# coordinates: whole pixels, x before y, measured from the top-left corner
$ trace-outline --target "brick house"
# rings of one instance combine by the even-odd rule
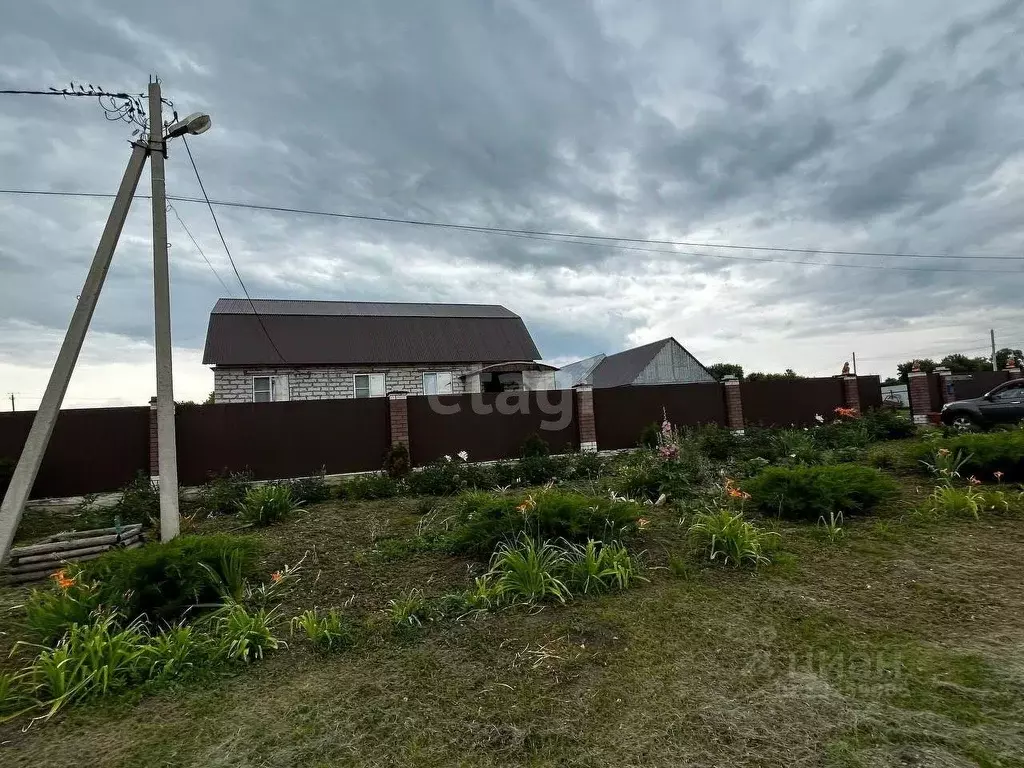
[[[272,300],[219,299],[210,315],[203,363],[213,367],[215,401],[219,403],[379,397],[398,390],[412,394],[457,394],[466,392],[550,388],[554,381],[554,368],[535,361],[541,356],[521,318],[503,306],[489,305]]]

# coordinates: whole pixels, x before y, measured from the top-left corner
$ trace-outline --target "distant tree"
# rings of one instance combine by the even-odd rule
[[[782,373],[773,373],[755,372],[751,373],[746,376],[746,381],[784,380],[792,380],[806,377],[799,376],[793,369],[787,369]]]
[[[961,354],[951,354],[944,357],[939,361],[938,365],[947,368],[954,373],[969,373],[991,369],[991,360],[983,357],[971,357]]]
[[[742,380],[744,377],[743,369],[741,365],[730,363],[716,363],[708,367],[708,370],[716,380],[721,381],[725,376],[732,375]]]
[[[1013,357],[1019,367],[1024,357],[1024,352],[1019,349],[1003,348],[996,352],[997,369],[1001,370],[1005,368],[1007,359]]]
[[[215,391],[211,391],[208,396],[203,403],[204,405],[215,404],[216,400]]]
[[[901,383],[908,384],[908,375],[914,367],[915,360],[911,360],[900,364],[897,367],[898,377]],[[925,358],[916,361],[920,366],[920,370],[926,373],[931,373],[939,365],[933,359]]]
[[[903,383],[899,378],[889,377],[882,381],[880,386],[895,386],[899,385]]]

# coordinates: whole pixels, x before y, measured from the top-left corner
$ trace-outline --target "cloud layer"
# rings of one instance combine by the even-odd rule
[[[718,10],[670,2],[451,2],[436,4],[382,2],[302,4],[184,2],[162,8],[111,2],[14,4],[0,33],[0,87],[39,88],[75,80],[140,92],[153,71],[181,112],[210,111],[215,128],[191,144],[211,196],[273,205],[516,228],[688,241],[899,253],[1024,256],[1024,133],[1024,3],[737,3]],[[960,350],[980,352],[994,326],[1002,343],[1020,347],[1019,262],[849,256],[657,246],[633,250],[243,210],[222,210],[220,221],[253,296],[499,302],[522,314],[547,359],[574,359],[673,334],[705,363],[731,359],[753,368],[832,374],[855,349],[863,369],[889,373],[898,358]],[[40,393],[110,204],[105,200],[0,196],[0,391],[20,391],[28,408]],[[126,125],[111,122],[89,101],[0,96],[0,156],[6,188],[114,192],[128,154]],[[99,306],[70,402],[144,402],[151,388],[152,299],[148,200],[135,204]],[[209,309],[224,290],[172,214],[169,219],[178,395],[202,398],[213,379],[198,363]],[[205,208],[185,201],[174,205],[225,282],[240,295]],[[181,147],[170,147],[168,192],[194,196],[199,190]],[[855,265],[848,268],[787,263],[796,261]]]

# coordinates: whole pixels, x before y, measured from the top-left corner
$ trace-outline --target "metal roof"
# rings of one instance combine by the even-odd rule
[[[594,368],[592,373],[593,381],[592,386],[599,388],[622,386],[632,384],[665,344],[671,342],[671,338],[664,339],[607,356]]]
[[[212,310],[213,314],[253,314],[253,305],[259,315],[292,315],[390,317],[447,317],[470,318],[519,318],[516,314],[500,305],[411,303],[389,302],[366,302],[299,300],[253,299],[251,305],[248,299],[220,298]]]
[[[210,316],[203,364],[228,366],[376,365],[462,363],[498,363],[513,360],[537,360],[540,355],[522,319],[502,305],[411,304],[390,303],[254,300],[258,318],[247,300],[219,299]]]

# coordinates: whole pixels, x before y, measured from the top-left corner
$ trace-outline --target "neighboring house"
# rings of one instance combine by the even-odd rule
[[[633,385],[648,385],[680,383],[710,382],[715,380],[704,366],[672,337],[610,355],[601,354],[564,366],[555,372],[556,385],[560,388],[569,388],[582,384],[589,384],[596,388],[603,388]]]
[[[500,305],[484,305],[276,300],[253,300],[254,307],[244,299],[219,299],[211,313],[203,362],[213,367],[216,403],[380,397],[397,390],[413,394],[439,394],[545,388],[555,368],[534,361],[541,357],[521,317]]]

